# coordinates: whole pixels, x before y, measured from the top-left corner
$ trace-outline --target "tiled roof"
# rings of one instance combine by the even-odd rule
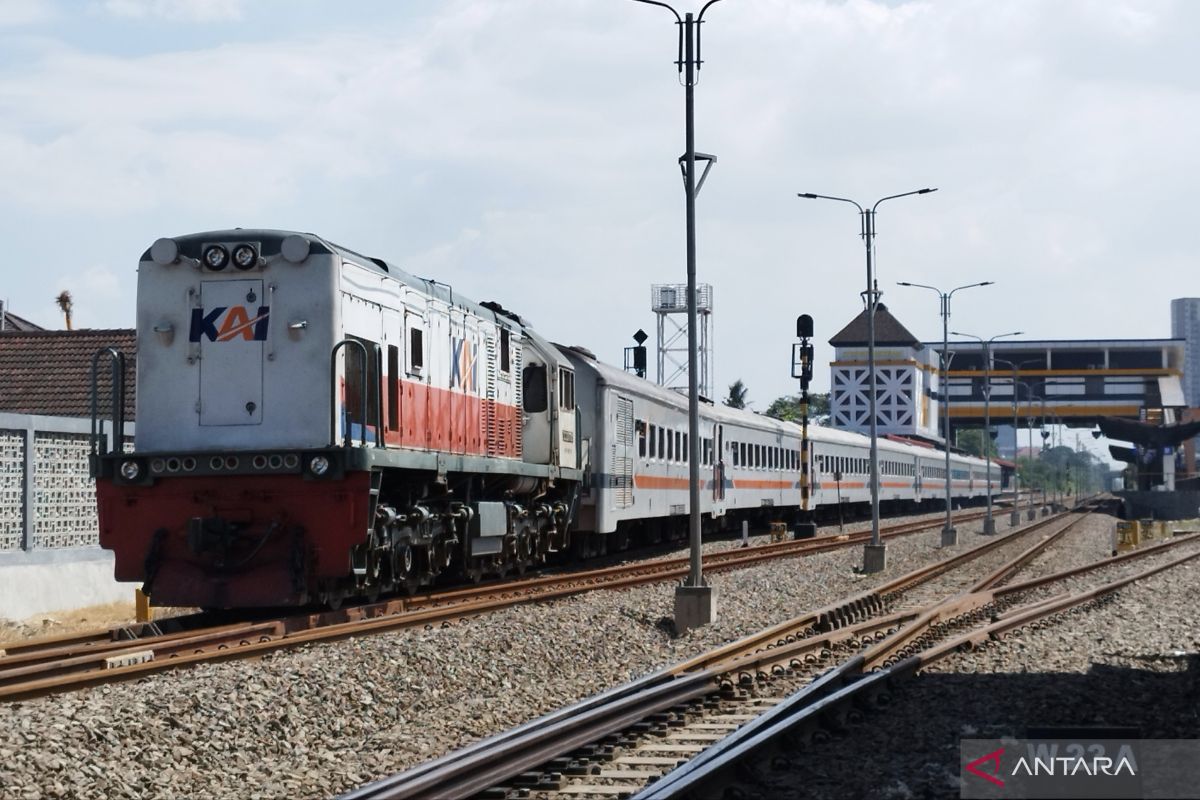
[[[0,412],[75,417],[91,417],[91,365],[94,354],[101,349],[112,346],[126,356],[125,388],[125,418],[133,420],[136,338],[133,329],[83,329],[72,331],[0,331]],[[103,409],[111,409],[109,368],[107,358],[99,361],[99,403],[102,417],[109,417]]]
[[[901,324],[888,310],[885,304],[879,302],[876,306],[875,323],[875,341],[877,345],[895,345],[914,346],[920,350],[922,346],[920,341]],[[867,321],[867,313],[865,309],[828,342],[834,346],[857,346],[866,345],[868,341]]]
[[[11,313],[7,310],[3,310],[0,314],[0,331],[40,331],[45,329],[30,321]]]

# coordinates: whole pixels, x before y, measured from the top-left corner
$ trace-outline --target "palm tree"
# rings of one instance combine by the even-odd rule
[[[57,304],[64,315],[65,319],[65,326],[68,331],[72,331],[72,310],[73,304],[72,297],[69,291],[63,290],[55,299]]]
[[[738,379],[729,386],[728,395],[724,402],[726,406],[738,409],[742,409],[746,408],[748,397],[748,391],[742,380]]]

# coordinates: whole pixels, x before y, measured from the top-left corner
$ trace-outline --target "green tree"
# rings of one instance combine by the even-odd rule
[[[738,409],[745,409],[748,401],[748,390],[741,379],[737,379],[729,386],[727,398],[723,401],[726,406]]]
[[[799,423],[801,419],[800,395],[785,395],[774,400],[765,412],[766,416],[781,420]],[[830,410],[829,393],[810,393],[809,400],[808,414],[810,423],[817,424],[823,424],[828,421]]]
[[[984,433],[982,429],[972,429],[959,432],[957,439],[957,443],[960,448],[973,455],[983,457],[984,453]],[[993,458],[997,456],[995,442],[987,438],[987,454]]]

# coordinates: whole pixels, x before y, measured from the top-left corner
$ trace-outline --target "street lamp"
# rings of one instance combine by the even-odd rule
[[[689,533],[690,567],[687,581],[675,589],[675,626],[679,633],[711,623],[716,617],[716,597],[713,588],[704,582],[702,568],[700,486],[700,467],[701,455],[699,421],[696,267],[695,212],[696,196],[716,158],[695,151],[694,134],[694,88],[702,62],[700,56],[701,26],[705,12],[719,0],[708,0],[697,15],[688,13],[682,17],[673,7],[658,0],[634,0],[664,8],[672,13],[678,26],[677,72],[682,75],[685,89],[685,153],[679,160],[684,179],[686,198],[686,259],[688,306],[688,384],[689,432],[687,457],[689,469]],[[696,160],[705,160],[704,173],[696,180]]]
[[[941,412],[944,418],[945,458],[945,496],[946,518],[941,541],[943,547],[953,546],[957,544],[957,532],[952,523],[952,501],[950,451],[949,379],[948,375],[951,358],[948,349],[948,322],[950,315],[950,301],[955,292],[966,289],[994,285],[993,281],[985,281],[957,287],[946,293],[936,287],[923,284],[907,282],[898,282],[899,286],[924,288],[934,291],[940,298],[940,315],[943,321],[943,348],[941,354],[941,368],[939,390],[941,398]]]
[[[984,371],[984,391],[985,435],[982,442],[983,455],[985,459],[986,469],[986,512],[983,531],[984,535],[995,535],[995,524],[992,514],[992,495],[990,479],[992,458],[987,449],[991,438],[990,419],[990,346],[995,340],[1008,337],[1022,335],[1022,330],[998,335],[986,339],[970,334],[958,332],[950,332],[955,335],[975,339],[982,344]]]
[[[1034,415],[1033,402],[1035,398],[1033,387],[1028,381],[1017,381],[1018,385],[1025,387],[1029,408],[1027,415],[1028,431],[1028,445],[1031,455],[1034,451],[1034,436],[1033,432],[1034,422]],[[1029,491],[1029,497],[1027,513],[1027,521],[1033,521],[1037,515],[1034,505],[1034,492],[1031,487]],[[1045,400],[1044,392],[1041,398],[1044,407]]]
[[[883,197],[875,202],[869,209],[850,199],[811,193],[799,193],[799,197],[807,199],[823,199],[848,203],[856,207],[860,216],[861,236],[865,243],[866,255],[867,284],[866,288],[868,336],[869,416],[870,446],[869,450],[872,533],[870,543],[864,547],[863,573],[881,572],[886,566],[886,546],[881,542],[879,526],[879,480],[878,469],[875,354],[875,315],[879,294],[874,276],[873,255],[876,209],[885,201],[897,198],[934,192],[937,188],[924,188],[903,193]]]
[[[1012,399],[1014,440],[1014,464],[1016,464],[1019,447],[1018,439],[1019,435],[1018,404],[1017,387],[1019,382],[1018,375],[1020,367],[1031,364],[1041,363],[1043,359],[1031,359],[1015,362],[1005,359],[995,358],[994,361],[1007,364],[1013,369],[1013,395]],[[1016,527],[1020,521],[1019,498],[1020,480],[1018,471],[1014,469],[1014,496],[1012,509],[1010,515],[1010,525]]]

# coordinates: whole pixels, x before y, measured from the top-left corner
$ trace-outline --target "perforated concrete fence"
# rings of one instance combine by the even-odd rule
[[[0,413],[0,554],[27,551],[98,546],[98,529],[94,482],[89,476],[89,452],[90,420]],[[127,423],[124,449],[131,449],[133,425]],[[102,428],[107,436],[111,430],[106,423]]]

